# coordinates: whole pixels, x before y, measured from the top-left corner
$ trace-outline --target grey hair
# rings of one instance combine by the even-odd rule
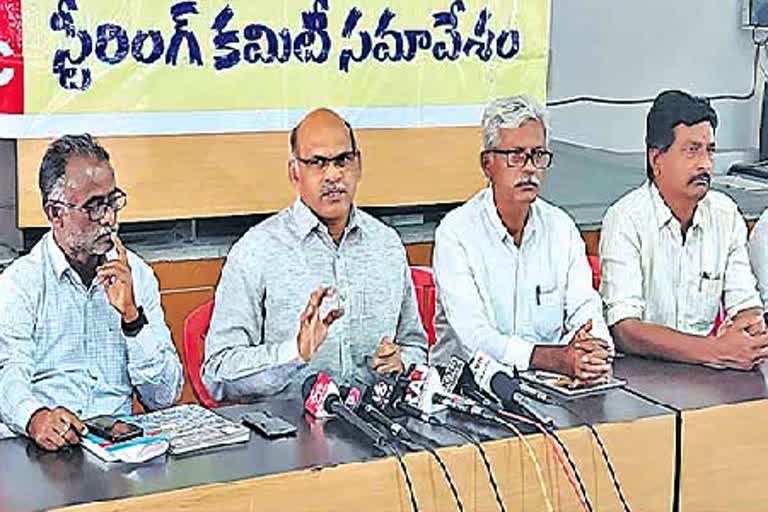
[[[80,135],[65,135],[53,141],[48,147],[40,165],[38,181],[44,207],[51,198],[59,198],[62,193],[65,180],[65,171],[69,158],[73,156],[92,157],[99,161],[109,162],[110,157],[107,151],[89,134]]]
[[[549,135],[550,129],[548,112],[536,99],[528,95],[517,95],[495,99],[487,105],[484,111],[482,119],[483,139],[483,150],[496,148],[500,138],[499,130],[503,128],[511,129],[520,127],[527,120],[537,120],[542,123],[545,133],[545,147],[549,147]]]

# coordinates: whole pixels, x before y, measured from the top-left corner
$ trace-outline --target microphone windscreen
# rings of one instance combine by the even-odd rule
[[[507,374],[506,373],[498,372],[491,377],[490,384],[491,392],[504,402],[512,401],[513,395],[519,391],[519,383]]]
[[[302,398],[306,401],[314,385],[317,380],[319,374],[315,373],[308,376],[304,381],[302,385]]]

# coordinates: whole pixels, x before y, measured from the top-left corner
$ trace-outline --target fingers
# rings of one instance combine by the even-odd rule
[[[376,350],[372,364],[374,370],[380,373],[386,373],[402,371],[403,367],[401,355],[401,347],[388,336],[383,336]]]
[[[373,357],[384,359],[388,358],[392,356],[400,350],[400,346],[393,341],[391,337],[387,336],[383,336],[381,340]]]
[[[377,373],[386,374],[384,373],[400,372],[403,370],[403,366],[402,362],[398,359],[397,361],[391,361],[377,365],[374,365],[374,369]]]
[[[338,319],[344,315],[344,308],[337,308],[329,311],[323,320],[323,323],[328,327]]]
[[[608,343],[603,340],[595,338],[589,338],[584,340],[574,341],[573,344],[574,348],[582,352],[589,353],[595,352],[601,357],[608,357],[610,354],[610,347]]]
[[[118,260],[126,264],[128,263],[127,251],[125,247],[119,237],[116,233],[112,233],[111,238],[115,248],[118,256]]]
[[[321,287],[312,292],[310,296],[309,304],[318,309],[326,297],[332,297],[335,293],[335,289],[332,287]]]
[[[130,279],[130,270],[125,263],[115,260],[104,264],[97,268],[96,280],[97,284],[102,284],[108,287],[113,285],[118,282],[128,283]]]
[[[301,316],[300,321],[302,325],[309,324],[314,320],[318,320],[319,316],[320,307],[324,298],[327,297],[332,297],[335,293],[335,289],[331,287],[319,287],[311,293],[307,306]],[[338,317],[331,319],[331,323],[337,319]],[[324,320],[330,320],[327,315]]]
[[[63,407],[59,407],[53,411],[60,411],[61,417],[70,425],[74,428],[76,432],[81,434],[85,434],[87,430],[86,426],[81,422],[77,416],[67,409]]]

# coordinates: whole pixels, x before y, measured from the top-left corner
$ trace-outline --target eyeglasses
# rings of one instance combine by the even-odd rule
[[[295,156],[296,160],[312,169],[325,172],[332,163],[336,169],[342,170],[346,170],[352,167],[359,155],[359,151],[357,150],[344,152],[332,157],[315,156],[307,159]]]
[[[482,152],[484,154],[490,153],[504,155],[506,156],[506,165],[510,168],[523,168],[527,163],[530,160],[534,167],[538,169],[545,169],[551,166],[553,157],[553,153],[549,151],[541,149],[534,149],[527,151],[521,148],[513,149],[489,149]]]
[[[119,188],[117,188],[106,197],[98,197],[90,199],[85,205],[79,206],[72,203],[56,200],[49,201],[49,203],[55,203],[68,208],[79,210],[86,213],[92,222],[96,222],[102,220],[106,214],[109,208],[116,213],[124,208],[127,204],[127,194]]]

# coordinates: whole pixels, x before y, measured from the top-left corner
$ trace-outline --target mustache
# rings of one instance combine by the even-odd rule
[[[329,185],[321,187],[321,196],[328,195],[334,193],[347,193],[346,187],[338,185]]]
[[[118,232],[119,227],[116,223],[114,226],[107,226],[103,229],[97,234],[97,237],[100,237],[115,234]]]
[[[699,180],[705,180],[708,187],[711,183],[711,176],[709,173],[705,172],[692,177],[688,180],[688,184],[692,184]]]
[[[516,183],[515,183],[514,187],[531,186],[535,186],[536,188],[540,188],[541,180],[535,176],[529,176],[529,177],[522,179]]]

